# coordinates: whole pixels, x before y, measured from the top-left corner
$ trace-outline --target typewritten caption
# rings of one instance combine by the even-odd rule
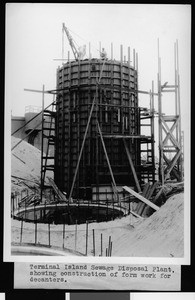
[[[181,270],[180,266],[176,266],[172,265],[168,266],[164,265],[135,265],[113,264],[78,264],[56,263],[31,263],[15,263],[14,274],[14,288],[22,288],[69,289],[114,289],[118,290],[123,289],[132,289],[155,290],[160,288],[162,290],[180,290]]]

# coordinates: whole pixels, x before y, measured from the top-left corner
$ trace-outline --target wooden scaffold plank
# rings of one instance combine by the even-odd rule
[[[129,187],[125,186],[123,186],[123,189],[127,191],[127,192],[131,194],[146,204],[152,208],[157,211],[158,209],[159,211],[159,207],[144,197],[133,190]]]
[[[138,192],[141,192],[141,188],[137,177],[136,171],[134,167],[133,161],[132,160],[131,155],[129,150],[125,139],[123,139],[123,141],[127,155],[130,166],[133,174],[136,185]]]

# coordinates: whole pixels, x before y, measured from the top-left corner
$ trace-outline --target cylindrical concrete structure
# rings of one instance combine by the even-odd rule
[[[139,139],[131,137],[140,135],[139,110],[137,92],[137,71],[127,63],[123,63],[115,60],[108,60],[103,64],[103,60],[99,59],[86,60],[69,62],[65,64],[57,70],[57,87],[58,91],[56,109],[56,132],[55,155],[55,181],[61,190],[65,191],[69,194],[73,180],[81,146],[86,128],[93,99],[96,97],[96,101],[82,155],[76,180],[73,192],[73,197],[82,198],[91,198],[93,193],[97,193],[101,190],[103,195],[111,190],[111,178],[105,154],[97,127],[97,119],[99,122],[110,163],[117,186],[127,185],[134,186],[134,181],[123,141],[123,137],[126,140],[135,168],[140,165],[140,144]],[[102,195],[96,196],[95,199],[100,199]],[[98,82],[101,75],[100,83]]]

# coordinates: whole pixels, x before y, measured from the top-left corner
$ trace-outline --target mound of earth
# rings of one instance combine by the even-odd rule
[[[148,218],[141,221],[137,219],[134,223],[134,227],[130,225],[130,216],[110,222],[96,223],[91,223],[89,227],[89,255],[92,255],[93,245],[92,229],[95,228],[96,238],[96,243],[97,253],[100,253],[101,237],[102,232],[104,240],[104,247],[106,247],[110,235],[113,243],[112,252],[112,256],[125,257],[183,257],[184,253],[184,202],[183,204],[184,193],[172,195],[161,208]],[[25,187],[23,179],[30,181],[27,183],[34,182],[40,183],[41,151],[24,141],[22,141],[12,152],[12,163],[11,168],[12,180],[12,191],[17,191]],[[51,225],[51,231],[52,237],[51,242],[51,246],[61,246],[62,240],[62,226]],[[75,246],[75,226],[66,226],[66,247],[73,250]],[[78,225],[78,230],[77,251],[85,252],[85,225]],[[26,230],[28,226],[27,234],[23,233],[25,242],[32,242],[34,239],[34,224],[25,224]],[[47,224],[39,224],[39,232],[40,242],[46,244],[48,239],[47,232]],[[13,219],[12,230],[12,236],[14,242],[18,240],[20,235],[20,222]],[[12,137],[12,147],[21,140],[20,139]]]
[[[41,151],[25,141],[22,141],[17,147],[13,149],[12,153],[11,164],[11,175],[30,180],[38,181],[40,180],[41,158]],[[20,140],[19,138],[12,137],[12,147],[17,144]]]
[[[147,256],[154,257],[152,256],[167,257],[183,257],[184,253],[184,205],[183,201],[184,195],[183,193],[180,194],[176,194],[169,198],[165,204],[157,211],[153,215],[137,225],[135,229],[124,233],[117,237],[117,243],[114,243],[113,248],[113,256]]]
[[[21,139],[14,137],[12,137],[11,144],[12,147],[18,143],[20,143],[12,150],[11,161],[11,165],[12,187],[12,192],[19,191],[20,191],[25,188],[29,189],[28,188],[27,185],[32,187],[36,185],[40,185],[41,169],[41,151],[35,147],[25,141],[21,141]],[[52,171],[47,173],[48,176],[53,177]]]

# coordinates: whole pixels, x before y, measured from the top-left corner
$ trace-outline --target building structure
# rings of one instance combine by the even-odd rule
[[[40,150],[42,149],[42,118],[40,113],[41,111],[41,107],[34,106],[30,105],[32,106],[27,106],[25,109],[25,115],[23,116],[11,116],[11,131],[13,136],[21,139],[24,140]],[[46,152],[47,146],[47,142],[48,141],[44,140],[43,149],[44,152]],[[47,127],[49,127],[50,119],[49,117],[46,117],[45,122]],[[54,154],[54,149],[50,148],[50,154]]]
[[[87,199],[102,200],[116,198],[123,193],[122,185],[126,185],[134,187],[139,186],[139,181],[141,183],[143,173],[147,174],[147,180],[151,180],[154,176],[154,158],[151,154],[149,163],[143,168],[141,165],[141,144],[145,143],[150,144],[154,142],[154,136],[144,136],[140,134],[141,124],[140,120],[142,112],[138,104],[138,85],[137,70],[135,66],[130,66],[130,59],[127,61],[108,60],[107,58],[99,59],[94,58],[90,59],[70,61],[58,68],[57,73],[56,119],[55,144],[55,174],[54,179],[59,188],[64,191],[69,195],[81,199]],[[145,151],[148,153],[151,149]]]

